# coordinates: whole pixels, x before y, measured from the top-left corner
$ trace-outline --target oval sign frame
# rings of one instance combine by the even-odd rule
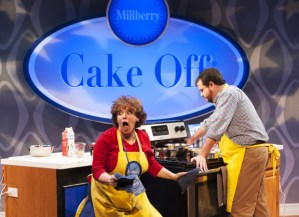
[[[164,34],[154,43],[144,46],[133,46],[125,44],[116,38],[109,28],[105,17],[96,17],[67,24],[49,32],[37,40],[29,51],[24,62],[24,69],[26,80],[34,91],[43,99],[60,110],[79,117],[100,122],[111,123],[110,109],[113,101],[121,95],[133,95],[141,100],[148,115],[147,122],[156,122],[191,119],[197,117],[213,110],[214,106],[203,99],[194,83],[199,72],[208,67],[217,67],[222,73],[228,83],[243,88],[248,78],[249,72],[248,60],[245,53],[238,44],[218,30],[210,26],[176,18],[170,18]]]

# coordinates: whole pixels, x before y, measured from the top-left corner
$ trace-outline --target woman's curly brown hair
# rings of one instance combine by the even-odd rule
[[[137,128],[141,126],[141,125],[145,123],[147,115],[140,100],[137,99],[137,98],[130,96],[122,96],[117,99],[117,100],[113,102],[111,109],[112,119],[112,123],[117,127],[118,127],[117,116],[119,112],[120,111],[124,109],[128,109],[131,113],[136,115],[136,116],[139,120],[140,121],[136,122],[135,128]]]

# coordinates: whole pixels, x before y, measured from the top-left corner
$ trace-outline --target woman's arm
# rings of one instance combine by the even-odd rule
[[[157,177],[171,180],[178,181],[178,179],[182,176],[183,176],[188,172],[185,172],[173,173],[164,167],[159,171],[159,174],[158,172]]]
[[[94,147],[93,154],[92,171],[93,177],[97,180],[99,180],[101,175],[104,173],[110,173],[115,167],[117,163],[118,155],[118,147],[116,137],[116,132],[114,137],[114,133],[116,130],[112,128],[108,130],[101,134],[99,138],[98,138]]]

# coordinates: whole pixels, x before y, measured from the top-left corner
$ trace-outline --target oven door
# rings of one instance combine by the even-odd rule
[[[209,167],[211,172],[200,175],[192,185],[188,189],[183,195],[182,190],[177,182],[171,180],[167,180],[159,178],[155,178],[146,173],[141,176],[141,180],[145,187],[149,200],[154,207],[160,212],[163,217],[222,217],[227,216],[225,205],[221,206],[218,205],[217,179],[217,175],[220,170],[220,166],[223,166],[223,162],[218,160],[213,160],[208,162]],[[174,165],[160,163],[166,168],[175,173],[193,169],[195,167],[187,167],[179,164]]]
[[[223,196],[223,192],[219,194],[217,183],[221,180],[217,180],[217,175],[220,171],[220,169],[215,169],[214,172],[209,173],[209,174],[197,177],[196,181],[189,187],[187,191],[188,211],[188,217],[222,217],[227,216],[226,210],[226,206],[223,204],[219,205],[218,197]],[[222,202],[225,203],[224,198],[222,197]]]
[[[141,180],[146,190],[147,195],[149,200],[154,207],[160,212],[163,217],[188,217],[187,202],[187,194],[181,194],[182,191],[178,183],[174,181],[153,177],[147,173],[146,173],[141,176]],[[166,166],[166,168],[175,173],[185,171],[185,168],[173,166]]]

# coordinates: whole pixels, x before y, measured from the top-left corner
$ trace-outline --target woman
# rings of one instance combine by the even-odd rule
[[[111,109],[112,121],[115,126],[102,133],[96,143],[93,152],[93,157],[92,172],[93,176],[92,185],[92,200],[96,217],[117,217],[121,216],[140,217],[158,217],[162,215],[150,204],[145,191],[137,195],[123,190],[117,190],[116,187],[118,181],[114,174],[117,173],[126,176],[134,174],[140,175],[146,172],[154,176],[176,181],[182,176],[186,174],[185,172],[174,174],[162,166],[155,160],[148,135],[144,131],[136,129],[146,122],[146,114],[140,101],[134,97],[122,96],[114,102]]]

